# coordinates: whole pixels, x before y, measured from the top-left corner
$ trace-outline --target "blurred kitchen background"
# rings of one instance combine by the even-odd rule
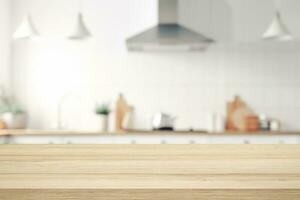
[[[292,34],[294,39],[290,41],[263,41],[262,36],[274,16],[274,0],[179,0],[178,20],[183,25],[216,41],[204,51],[127,51],[126,39],[156,25],[158,21],[158,0],[82,0],[80,7],[76,0],[0,0],[0,85],[4,86],[9,93],[13,94],[28,114],[28,129],[53,129],[57,124],[57,110],[60,105],[66,129],[97,130],[99,118],[93,113],[96,102],[106,102],[110,104],[112,111],[119,94],[123,94],[129,104],[134,107],[131,129],[152,129],[151,121],[154,114],[158,112],[165,112],[176,117],[176,129],[207,129],[209,116],[216,114],[225,118],[227,102],[232,100],[238,94],[257,115],[265,115],[280,121],[281,130],[300,131],[299,117],[300,113],[300,30],[299,22],[300,14],[300,0],[286,0],[278,1],[282,18]],[[33,40],[13,40],[12,36],[28,12],[41,37]],[[73,30],[76,23],[76,16],[81,9],[85,23],[92,35],[88,40],[71,40],[66,38]]]

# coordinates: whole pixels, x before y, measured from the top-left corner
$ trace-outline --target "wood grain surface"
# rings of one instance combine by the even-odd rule
[[[295,145],[1,145],[0,150],[0,199],[32,200],[39,199],[47,200],[58,199],[101,199],[112,200],[117,199],[124,200],[135,199],[139,200],[162,199],[217,199],[239,199],[243,200],[264,199],[300,199],[300,145]]]
[[[0,191],[0,199],[3,200],[103,200],[172,200],[240,200],[299,200],[300,194],[300,190],[153,190],[149,189],[147,190],[37,190],[12,190]]]

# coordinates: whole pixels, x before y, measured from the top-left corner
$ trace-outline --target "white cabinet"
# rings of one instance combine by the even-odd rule
[[[13,144],[63,144],[63,137],[57,136],[49,136],[25,135],[19,136],[19,135],[17,136],[10,136],[8,139],[8,143]]]
[[[212,136],[208,135],[196,136],[189,135],[175,136],[170,135],[168,136],[113,136],[112,143],[115,144],[298,144],[300,141],[297,136],[254,136],[248,135],[250,136],[224,136],[220,135],[220,136],[216,135]]]
[[[150,136],[115,136],[113,140],[114,145],[115,144],[208,144],[209,142],[207,137],[200,136],[192,136],[188,135],[184,136],[185,135],[179,136],[175,136],[169,135],[165,136],[161,136],[153,135],[155,136],[148,135]]]
[[[95,135],[83,136],[79,135],[81,136],[63,136],[62,141],[63,144],[113,144],[113,138],[110,136],[99,136]]]
[[[248,138],[240,136],[227,136],[219,135],[221,136],[214,135],[213,136],[209,136],[209,144],[245,144],[249,143]]]
[[[8,141],[7,137],[0,137],[0,144],[7,144],[8,142]]]
[[[211,144],[298,144],[299,142],[299,137],[297,136],[278,136],[272,135],[268,136],[266,135],[260,136],[254,135],[256,136],[247,135],[245,136],[211,136],[209,142]]]
[[[286,135],[288,136],[274,135],[269,136],[265,135],[260,136],[254,135],[232,135],[228,136],[224,135],[164,135],[161,136],[157,135],[85,135],[55,135],[51,136],[47,135],[42,136],[34,135],[17,135],[19,136],[0,137],[0,144],[67,144],[163,144],[161,145],[168,144],[300,144],[300,136]]]
[[[257,137],[253,137],[249,139],[250,143],[257,144],[296,144],[298,143],[297,139],[298,140],[297,136],[259,136]]]
[[[298,136],[297,139],[297,144],[300,144],[300,136]]]
[[[116,144],[161,144],[161,141],[164,140],[160,137],[154,136],[114,136],[113,139],[113,143]]]

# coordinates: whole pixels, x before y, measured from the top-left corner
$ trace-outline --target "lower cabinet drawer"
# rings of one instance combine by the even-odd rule
[[[248,135],[250,136],[212,136],[209,143],[212,144],[298,144],[299,142],[298,143],[299,140],[297,136],[252,136]]]
[[[0,137],[0,144],[8,144],[8,138],[6,137]]]
[[[231,136],[219,136],[215,135],[211,136],[207,135],[197,136],[156,136],[122,136],[118,135],[92,136],[32,136],[28,135],[26,136],[13,136],[0,138],[0,144],[163,144],[161,145],[168,144],[300,144],[300,137],[296,136]]]
[[[8,143],[11,144],[63,144],[63,137],[47,136],[13,136],[8,138]]]
[[[120,137],[116,136],[113,140],[113,143],[118,144],[166,144],[209,144],[209,141],[207,137],[203,137],[185,136],[124,136]]]
[[[65,136],[63,139],[63,144],[113,144],[113,138],[109,136]]]

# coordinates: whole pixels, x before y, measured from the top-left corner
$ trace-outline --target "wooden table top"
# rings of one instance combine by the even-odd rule
[[[300,145],[294,145],[1,145],[0,150],[0,189],[62,189],[116,189],[145,189],[149,188],[156,189],[270,189],[300,189]]]

